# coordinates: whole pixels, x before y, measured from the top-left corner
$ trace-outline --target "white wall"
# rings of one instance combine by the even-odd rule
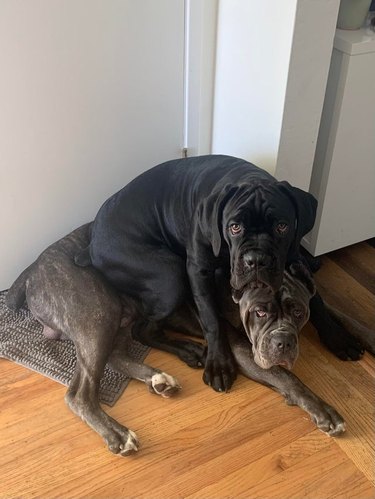
[[[213,152],[230,154],[244,158],[274,173],[276,164],[282,122],[296,7],[296,0],[219,0],[215,93],[213,127]]]
[[[309,189],[311,174],[328,73],[339,4],[339,0],[219,0],[218,47],[216,71],[213,137],[213,151],[243,157],[264,168],[281,180],[285,179],[305,190]]]
[[[141,171],[162,161],[180,156],[183,137],[183,66],[184,0],[10,0],[2,0],[0,4],[0,183],[1,208],[0,213],[0,289],[8,287],[21,271],[49,244],[79,225],[92,219],[103,201]]]

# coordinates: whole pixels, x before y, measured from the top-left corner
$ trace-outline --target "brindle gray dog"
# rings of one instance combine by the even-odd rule
[[[22,273],[9,290],[6,299],[7,306],[14,310],[22,306],[25,300],[34,316],[43,324],[45,334],[50,338],[68,337],[74,341],[77,357],[76,369],[65,398],[71,410],[79,416],[103,438],[110,451],[124,456],[138,450],[138,440],[134,432],[120,424],[104,412],[99,403],[98,395],[99,385],[106,363],[109,362],[112,368],[146,383],[153,392],[167,398],[180,388],[176,379],[169,375],[146,365],[135,362],[126,356],[126,347],[129,337],[123,334],[120,325],[123,310],[121,300],[110,284],[94,268],[76,268],[73,259],[77,251],[87,246],[91,224],[86,224],[49,247]]]
[[[308,320],[310,312],[309,307],[310,300],[315,293],[315,285],[312,277],[304,265],[300,263],[293,263],[284,273],[283,282],[278,293],[274,295],[267,289],[246,289],[239,299],[233,291],[233,300],[239,304],[240,314],[246,333],[252,345],[254,360],[261,368],[268,369],[275,365],[281,365],[291,370],[298,356],[299,350],[298,336],[301,330]]]
[[[107,362],[116,370],[146,383],[153,392],[168,398],[181,388],[175,378],[154,368],[133,361],[127,357],[127,346],[130,338],[132,324],[138,313],[133,300],[127,297],[120,298],[108,282],[93,267],[79,268],[73,264],[73,256],[88,243],[91,224],[87,224],[74,231],[45,250],[36,261],[21,274],[7,294],[7,305],[13,309],[20,308],[26,299],[33,314],[43,324],[48,335],[57,338],[64,334],[74,341],[77,354],[76,372],[66,394],[66,401],[71,409],[78,415],[103,438],[111,452],[124,456],[138,450],[138,439],[134,433],[107,415],[100,406],[98,398],[99,382]],[[269,369],[264,369],[256,363],[265,357],[265,350],[261,349],[262,355],[254,361],[252,347],[246,336],[239,334],[238,330],[226,322],[225,327],[236,361],[244,375],[279,391],[286,399],[288,403],[297,405],[307,411],[317,426],[331,436],[339,435],[346,428],[343,419],[335,410],[315,395],[293,374],[279,365],[274,365]],[[294,291],[302,292],[299,282],[293,289],[292,282],[295,277],[291,274],[282,287],[282,294],[273,323],[278,324],[282,312],[294,310],[299,299]],[[171,317],[166,326],[175,328],[182,324],[186,330],[192,329],[193,319],[185,310]],[[245,292],[239,302],[243,316],[250,320],[246,310],[251,310],[254,302],[251,298],[252,294]],[[244,321],[251,341],[255,341],[257,334],[261,329]],[[231,320],[238,325],[240,321],[238,309]],[[198,351],[202,352],[202,345],[191,350],[196,356]],[[198,335],[203,335],[199,326],[196,330]],[[375,352],[375,344],[372,335],[372,347]],[[265,341],[258,341],[256,345],[263,345]],[[221,308],[227,309],[225,302]],[[119,327],[122,319],[124,327]],[[307,320],[306,311],[303,320]],[[177,340],[176,353],[179,345]],[[267,298],[263,305],[267,305]]]

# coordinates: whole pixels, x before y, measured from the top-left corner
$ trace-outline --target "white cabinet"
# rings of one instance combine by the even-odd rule
[[[319,204],[316,224],[314,230],[304,239],[304,246],[314,255],[319,255],[375,236],[375,34],[362,29],[354,31],[337,30],[334,45],[314,163],[310,187],[310,192],[317,197]]]

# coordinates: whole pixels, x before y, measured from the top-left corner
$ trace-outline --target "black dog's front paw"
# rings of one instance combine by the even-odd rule
[[[318,332],[321,342],[333,353],[342,360],[359,360],[364,353],[364,347],[360,341],[359,341],[345,329],[341,323],[330,313],[320,295],[317,292],[310,302],[310,310],[311,312],[310,319],[316,328]]]
[[[225,357],[222,355],[217,355],[214,357],[207,356],[203,377],[203,381],[210,386],[216,391],[221,392],[227,392],[231,387],[237,376],[237,366],[231,353],[228,353]]]
[[[358,340],[332,319],[330,326],[328,331],[320,332],[320,338],[323,344],[340,359],[346,361],[355,361],[361,359],[364,353],[364,347]]]

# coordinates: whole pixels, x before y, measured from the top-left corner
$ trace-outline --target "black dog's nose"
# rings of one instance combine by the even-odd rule
[[[295,348],[296,344],[296,338],[292,335],[285,333],[277,333],[271,337],[271,344],[273,348],[277,351],[281,353],[282,352],[284,353],[289,351],[294,348]]]
[[[252,251],[247,251],[245,255],[244,256],[244,261],[246,265],[247,266],[251,269],[266,267],[270,267],[272,264],[272,258],[269,256],[257,251],[251,250]]]

